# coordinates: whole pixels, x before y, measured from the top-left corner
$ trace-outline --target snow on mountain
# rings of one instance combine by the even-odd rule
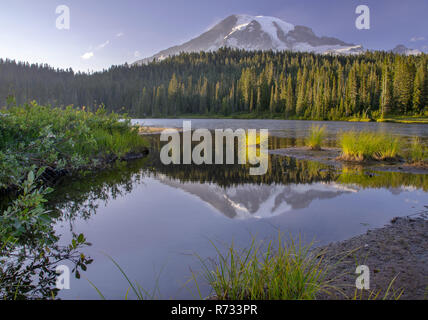
[[[392,52],[397,54],[410,55],[419,55],[423,53],[420,50],[416,49],[410,49],[403,45],[397,45],[393,50],[392,48]]]
[[[357,54],[364,51],[362,46],[346,43],[338,39],[330,37],[318,37],[310,28],[303,26],[295,26],[278,18],[266,16],[231,15],[206,32],[195,38],[183,44],[169,48],[158,53],[153,56],[136,62],[136,64],[144,64],[154,60],[160,61],[170,56],[185,52],[215,51],[222,47],[226,47],[249,50],[284,50],[319,53],[346,54]]]
[[[198,198],[204,203],[218,212],[231,219],[248,219],[252,218],[259,219],[268,218],[280,215],[290,211],[308,207],[315,200],[330,199],[345,194],[357,192],[360,188],[341,185],[334,183],[295,184],[285,185],[258,185],[244,184],[225,188],[214,183],[208,184],[203,184],[188,182],[182,182],[178,180],[171,179],[165,175],[158,175],[154,178],[163,184],[183,191],[193,196]]]

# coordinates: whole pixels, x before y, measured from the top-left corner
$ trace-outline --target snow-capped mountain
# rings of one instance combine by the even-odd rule
[[[403,45],[398,45],[393,49],[391,51],[396,54],[411,55],[419,55],[423,53],[420,50],[416,49],[410,49]]]
[[[172,179],[165,175],[158,175],[154,178],[163,184],[183,191],[193,196],[198,198],[206,204],[225,216],[232,219],[247,219],[254,218],[258,219],[274,217],[290,211],[306,208],[315,200],[331,199],[344,194],[358,192],[359,187],[342,185],[334,183],[294,184],[284,185],[258,185],[244,184],[225,188],[214,183],[206,184],[187,182]]]
[[[158,53],[153,56],[136,62],[136,64],[142,64],[150,62],[154,60],[160,61],[170,56],[185,52],[215,51],[222,47],[226,47],[249,50],[285,50],[321,53],[346,54],[357,54],[364,51],[362,46],[348,43],[332,37],[318,37],[310,28],[303,26],[296,26],[278,18],[265,16],[235,15],[231,15],[200,36],[180,45],[169,48]]]

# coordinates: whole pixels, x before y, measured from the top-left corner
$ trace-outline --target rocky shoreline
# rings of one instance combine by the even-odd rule
[[[416,218],[406,217],[394,218],[389,225],[382,228],[370,230],[365,234],[340,242],[331,244],[316,250],[319,257],[328,268],[327,278],[332,289],[319,295],[319,299],[352,299],[356,292],[355,282],[358,275],[355,273],[357,265],[365,265],[369,267],[370,273],[370,290],[357,291],[359,299],[377,298],[413,300],[421,300],[428,299],[428,227],[427,212]]]

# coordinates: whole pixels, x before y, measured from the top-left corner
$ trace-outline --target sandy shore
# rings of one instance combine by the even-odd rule
[[[370,295],[369,291],[373,293],[379,293],[378,299],[383,298],[389,285],[395,277],[387,299],[393,299],[402,293],[400,299],[428,299],[428,221],[424,215],[418,218],[394,218],[389,225],[379,229],[369,230],[366,234],[355,237],[345,241],[334,243],[320,249],[325,264],[329,266],[328,278],[331,282],[330,284],[341,291],[333,290],[328,295],[327,293],[320,295],[319,299],[345,299],[352,298],[356,292],[355,283],[357,276],[355,272],[357,265],[367,265],[370,270],[370,290],[364,292],[363,299],[367,299]]]
[[[139,133],[142,135],[152,135],[161,134],[163,130],[172,129],[180,131],[182,131],[182,129],[181,128],[177,128],[159,127],[141,126],[139,128]]]

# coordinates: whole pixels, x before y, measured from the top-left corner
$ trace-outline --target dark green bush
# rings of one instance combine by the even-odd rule
[[[107,114],[102,107],[95,113],[69,107],[64,109],[38,105],[33,102],[24,106],[15,106],[0,112],[0,189],[15,185],[25,177],[29,168],[33,165],[37,168],[45,167],[49,170],[58,171],[65,170],[90,169],[100,166],[113,159],[121,158],[130,152],[142,152],[146,147],[146,142],[138,133],[137,129],[132,126],[129,119],[123,119],[116,113]]]

